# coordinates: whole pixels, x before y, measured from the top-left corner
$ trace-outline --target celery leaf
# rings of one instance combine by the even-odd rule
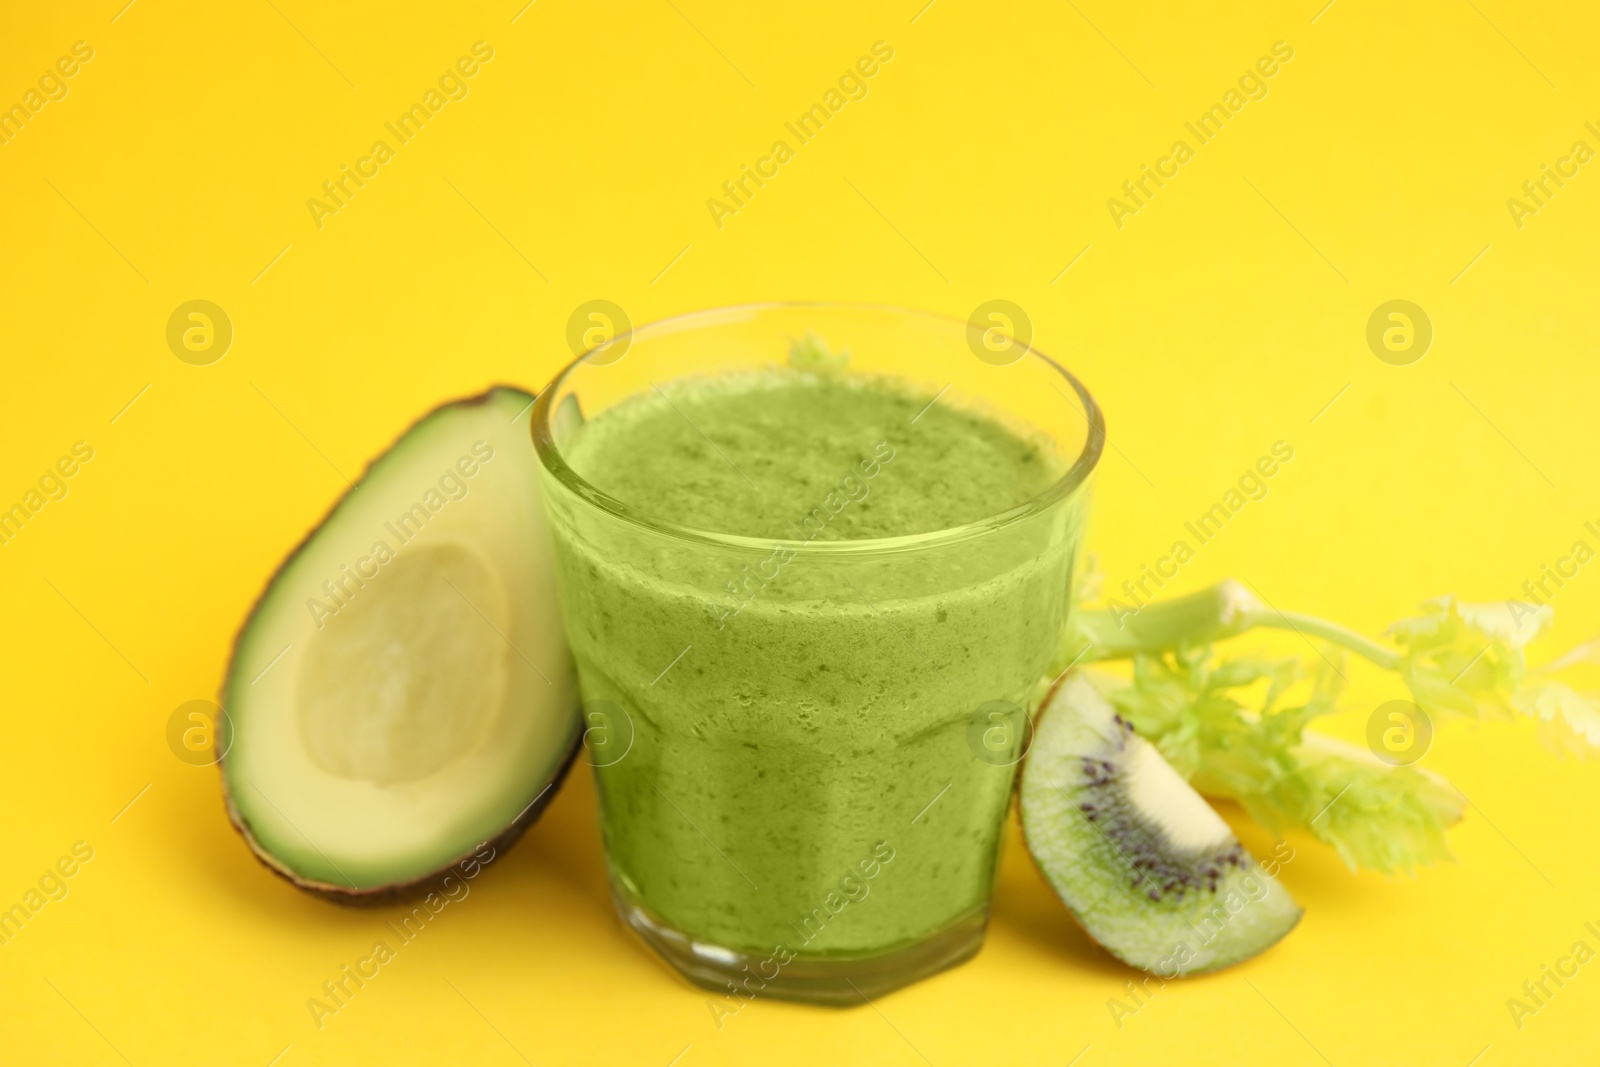
[[[1395,874],[1450,858],[1444,830],[1461,816],[1462,798],[1439,777],[1415,767],[1395,767],[1381,762],[1362,749],[1305,730],[1311,720],[1335,711],[1342,683],[1334,662],[1321,664],[1305,701],[1285,705],[1286,693],[1305,676],[1298,660],[1244,657],[1214,661],[1210,648],[1135,657],[1131,683],[1102,682],[1112,703],[1200,793],[1237,800],[1254,819],[1275,832],[1301,829],[1334,848],[1349,866]],[[1266,692],[1255,705],[1242,701],[1261,685]]]

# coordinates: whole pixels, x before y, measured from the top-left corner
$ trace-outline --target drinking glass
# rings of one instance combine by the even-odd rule
[[[584,758],[594,766],[610,884],[621,919],[686,977],[720,993],[727,1012],[755,996],[855,1004],[964,960],[981,947],[1016,767],[1032,734],[1030,716],[1068,610],[1089,479],[1104,445],[1105,427],[1095,400],[1066,369],[998,327],[889,307],[829,304],[761,304],[688,314],[615,335],[566,367],[540,396],[531,419],[555,546],[563,616],[580,681],[586,732]],[[563,451],[586,421],[636,393],[679,380],[784,365],[795,341],[810,336],[849,356],[849,372],[895,376],[942,404],[965,407],[1047,440],[1061,461],[1061,476],[1039,495],[999,514],[934,532],[863,540],[809,540],[803,531],[817,501],[794,501],[794,539],[757,538],[666,520],[601,491],[571,468]],[[885,487],[895,475],[892,461],[875,476]]]

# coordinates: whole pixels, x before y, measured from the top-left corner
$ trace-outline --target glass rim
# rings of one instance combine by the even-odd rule
[[[765,301],[690,311],[634,327],[584,352],[559,370],[535,399],[529,428],[541,464],[557,481],[591,506],[640,528],[689,542],[764,551],[775,545],[803,545],[808,552],[845,556],[906,548],[923,548],[954,543],[1002,529],[1045,511],[1084,485],[1102,457],[1106,441],[1105,419],[1097,401],[1073,373],[1029,343],[1014,363],[1033,356],[1069,383],[1082,405],[1081,413],[1088,424],[1084,445],[1065,473],[1042,492],[1002,512],[938,530],[880,538],[800,541],[784,537],[756,537],[697,527],[656,516],[607,493],[582,477],[567,463],[554,439],[551,423],[554,393],[593,353],[628,337],[629,346],[652,335],[751,319],[769,310],[815,309],[820,312],[879,312],[944,322],[965,330],[970,324],[952,316],[888,304],[823,301]]]

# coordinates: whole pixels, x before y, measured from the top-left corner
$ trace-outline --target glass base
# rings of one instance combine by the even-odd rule
[[[857,1005],[971,959],[982,946],[987,922],[987,908],[981,908],[918,942],[884,952],[858,955],[797,956],[778,967],[776,976],[768,978],[763,973],[774,968],[771,954],[752,954],[696,940],[664,923],[617,884],[612,884],[613,903],[620,918],[666,961],[695,985],[742,1001],[764,997],[842,1007]]]

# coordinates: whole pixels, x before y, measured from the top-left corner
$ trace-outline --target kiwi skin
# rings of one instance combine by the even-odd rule
[[[1294,917],[1278,937],[1263,943],[1252,951],[1226,962],[1220,962],[1208,967],[1191,970],[1182,970],[1174,974],[1164,974],[1143,967],[1125,958],[1113,947],[1098,940],[1078,916],[1072,907],[1068,905],[1067,910],[1092,944],[1128,966],[1165,980],[1183,977],[1195,977],[1231,967],[1259,955],[1275,945],[1297,926],[1304,914],[1304,908],[1297,908]],[[1046,885],[1054,889],[1051,879],[1028,840],[1026,820],[1018,818],[1025,848],[1036,870]],[[1076,671],[1068,670],[1055,680],[1038,703],[1036,715],[1051,706],[1058,690]],[[1020,772],[1017,776],[1017,793],[1019,804],[1022,777]]]
[[[408,882],[364,889],[303,878],[282,864],[259,843],[233,801],[225,770],[226,752],[217,759],[224,807],[231,823],[258,861],[294,886],[330,902],[346,906],[373,907],[423,898],[430,892],[440,891],[445,878],[486,844],[498,855],[515,844],[554,798],[574,762],[584,731],[576,730],[567,752],[542,793],[494,838],[471,847],[445,865]],[[234,637],[218,698],[219,707],[226,711],[228,681],[245,635],[275,582],[324,527],[350,493],[342,493],[271,572]],[[496,383],[480,393],[441,402],[412,421],[390,443],[371,458],[353,484],[358,487],[370,473],[374,465],[418,427],[446,408],[486,405],[497,390],[511,390],[535,397],[538,392],[506,383]]]
[[[1020,768],[1015,780],[1013,796],[1018,809],[1018,823],[1025,851],[1044,885],[1055,895],[1049,876],[1036,856],[1034,848],[1028,839],[1026,820],[1021,818],[1021,798],[1022,768]],[[1068,670],[1062,672],[1051,684],[1037,703],[1035,711],[1035,737],[1037,734],[1037,717],[1050,707],[1059,688],[1074,671]],[[1115,957],[1115,953],[1095,939],[1077,918],[1069,907],[1068,912],[1092,944]]]

